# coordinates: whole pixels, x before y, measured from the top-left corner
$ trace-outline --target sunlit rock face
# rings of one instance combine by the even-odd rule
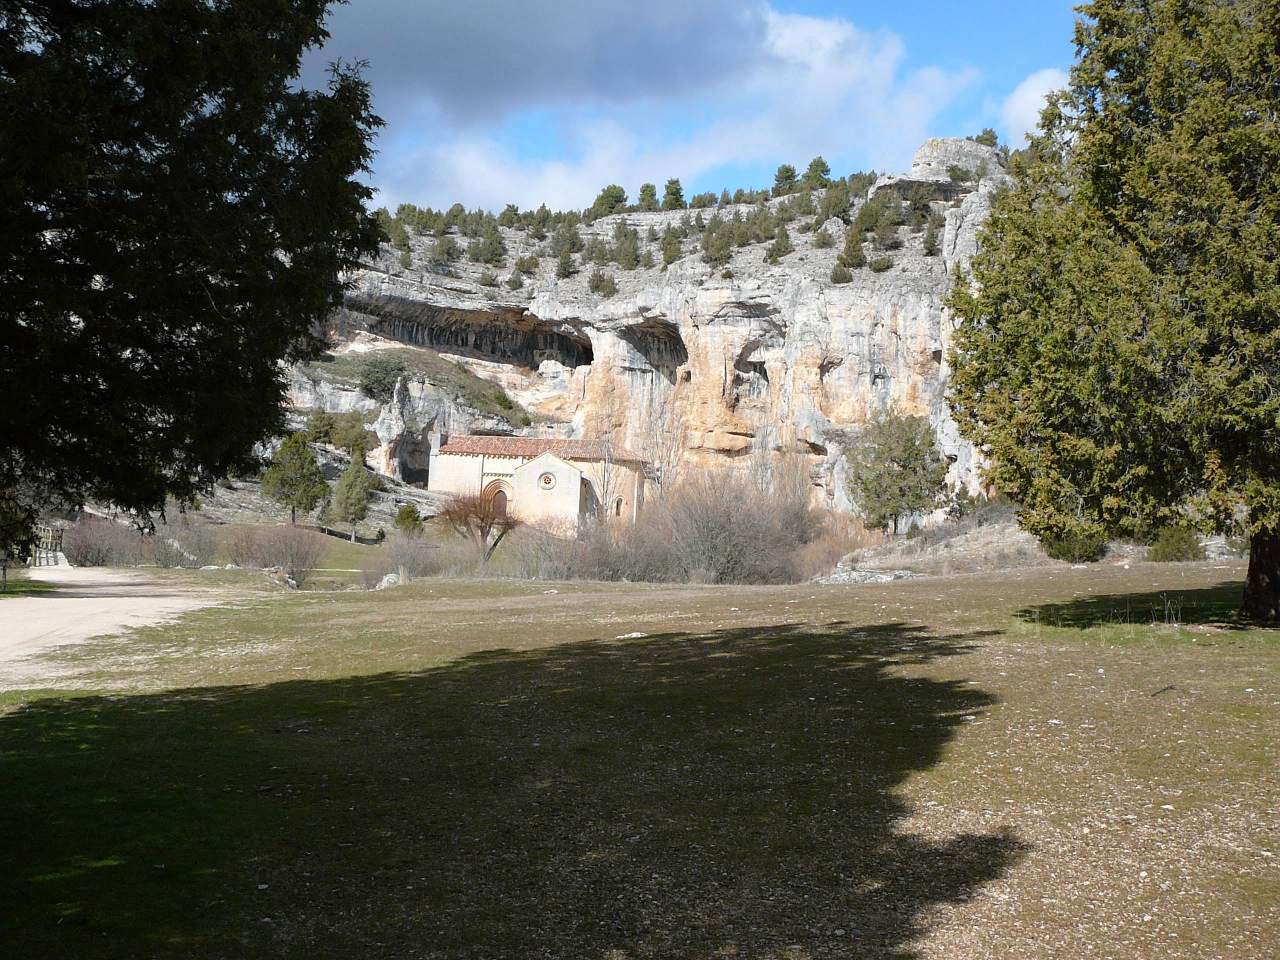
[[[728,268],[705,265],[696,237],[685,242],[683,257],[663,270],[659,244],[645,237],[683,219],[684,213],[632,213],[603,218],[580,232],[609,241],[620,218],[637,230],[659,266],[625,271],[611,264],[602,268],[616,279],[619,293],[607,300],[588,291],[589,264],[568,280],[554,277],[554,259],[544,254],[538,269],[519,290],[481,285],[482,266],[459,260],[450,278],[423,268],[431,237],[413,237],[413,268],[402,269],[393,250],[353,275],[347,310],[333,332],[340,345],[359,335],[370,343],[425,347],[458,361],[478,376],[501,385],[534,419],[517,432],[575,437],[602,436],[657,459],[675,444],[682,469],[741,470],[762,459],[795,452],[810,459],[816,499],[840,510],[851,507],[845,487],[844,451],[871,414],[886,406],[930,418],[942,450],[952,459],[951,484],[977,487],[978,463],[972,448],[960,438],[945,403],[952,320],[943,304],[953,268],[971,258],[994,191],[1008,180],[999,152],[968,140],[929,140],[918,150],[910,173],[882,178],[868,191],[929,188],[945,221],[937,255],[925,256],[923,234],[901,228],[902,249],[866,253],[893,257],[885,272],[857,269],[852,283],[836,285],[829,278],[846,229],[837,219],[823,225],[835,244],[823,250],[801,226],[813,218],[801,217],[788,226],[795,251],[776,264],[766,263],[764,243],[736,249]],[[382,444],[370,462],[397,476],[410,475],[431,429],[444,425],[454,431],[503,429],[503,423],[479,414],[425,380],[410,380],[377,412],[375,429]],[[500,282],[510,278],[513,259],[543,247],[517,231],[504,231],[509,265],[497,271]],[[298,386],[294,402],[334,408],[360,400]],[[982,173],[979,181],[957,182],[956,167]]]

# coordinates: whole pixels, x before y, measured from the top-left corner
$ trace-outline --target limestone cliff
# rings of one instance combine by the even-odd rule
[[[829,277],[846,228],[838,219],[824,225],[835,246],[819,249],[812,233],[790,226],[795,251],[776,264],[766,263],[764,244],[735,249],[728,268],[703,264],[696,238],[685,241],[683,257],[666,269],[608,270],[618,283],[618,294],[605,299],[588,291],[589,266],[570,279],[556,279],[554,259],[546,256],[521,290],[481,286],[482,267],[461,260],[448,277],[425,269],[427,238],[413,237],[413,266],[403,270],[393,250],[355,275],[345,314],[333,332],[341,343],[359,335],[364,345],[411,344],[457,359],[478,376],[499,384],[534,417],[517,432],[579,437],[608,436],[661,462],[676,459],[684,466],[739,470],[749,458],[795,451],[811,457],[815,487],[831,506],[847,510],[842,451],[873,410],[890,404],[930,418],[943,451],[953,459],[951,482],[971,486],[977,481],[974,450],[958,436],[945,404],[951,319],[942,304],[953,266],[970,258],[993,191],[1008,179],[997,151],[966,140],[929,140],[917,151],[911,172],[878,180],[868,193],[928,185],[946,222],[939,255],[925,256],[922,235],[902,228],[903,245],[887,271],[855,270],[853,283],[834,285]],[[414,468],[429,428],[446,425],[454,431],[502,428],[421,380],[409,380],[381,407],[367,400],[382,446],[372,457],[380,469],[401,477]],[[581,229],[584,237],[610,238],[618,218],[646,235],[686,216],[682,211],[612,215]],[[295,379],[294,403],[301,406],[355,403],[301,377]],[[540,249],[521,232],[504,231],[510,257],[499,278],[508,279],[514,258]],[[974,171],[976,182],[956,183],[958,168]]]

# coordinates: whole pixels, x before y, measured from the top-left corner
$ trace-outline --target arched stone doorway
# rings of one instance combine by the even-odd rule
[[[499,480],[490,482],[481,493],[481,500],[494,516],[505,517],[511,509],[511,490],[506,481]]]

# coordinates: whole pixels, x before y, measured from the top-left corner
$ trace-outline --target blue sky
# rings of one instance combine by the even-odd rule
[[[801,167],[820,152],[838,175],[861,169],[907,169],[913,149],[927,136],[961,136],[992,125],[1007,142],[1020,143],[1046,91],[1062,84],[1072,59],[1073,3],[1057,0],[878,3],[823,0],[553,0],[353,0],[330,14],[331,41],[307,59],[303,79],[316,83],[324,63],[335,58],[368,60],[376,110],[387,120],[371,180],[382,203],[412,202],[441,208],[459,200],[468,206],[585,207],[605,183],[620,182],[633,197],[642,182],[681,177],[687,195],[697,191],[767,185],[782,161]]]

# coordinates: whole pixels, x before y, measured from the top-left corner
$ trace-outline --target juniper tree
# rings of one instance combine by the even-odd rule
[[[1015,187],[997,200],[973,262],[974,287],[960,282],[949,301],[960,321],[953,352],[952,407],[963,434],[990,453],[989,478],[1020,505],[1020,523],[1042,539],[1128,533],[1192,520],[1204,529],[1238,529],[1250,539],[1250,563],[1243,600],[1244,613],[1265,622],[1280,619],[1280,372],[1280,282],[1274,254],[1280,247],[1280,130],[1272,120],[1280,110],[1280,14],[1271,0],[1096,0],[1083,6],[1076,32],[1077,58],[1066,90],[1051,100],[1025,158],[1014,164]]]
[[[890,535],[896,534],[900,519],[935,508],[944,494],[947,463],[939,451],[928,418],[907,415],[891,410],[882,410],[870,419],[848,454],[850,493],[870,525],[885,528]]]
[[[305,513],[314,509],[328,493],[329,488],[308,444],[306,434],[299,432],[290,435],[276,451],[262,479],[262,492],[268,497],[290,507],[290,524],[296,523],[296,511],[301,508]]]
[[[662,209],[667,210],[678,210],[686,208],[682,187],[679,179],[673,178],[666,181]]]
[[[324,44],[326,0],[273,4],[102,0],[92,3],[7,3],[0,18],[0,223],[0,379],[11,402],[0,405],[0,517],[35,518],[35,495],[78,503],[89,497],[145,513],[160,508],[167,496],[189,501],[216,478],[256,467],[255,444],[282,431],[286,361],[315,357],[324,346],[316,332],[344,296],[343,274],[377,251],[383,228],[365,206],[373,193],[359,181],[371,162],[371,136],[380,122],[372,113],[368,86],[356,67],[337,66],[321,89],[305,90],[296,82],[303,53]]]
[[[784,225],[779,225],[774,240],[766,251],[766,260],[771,263],[776,263],[783,257],[793,252],[794,248],[788,232]]]
[[[351,541],[356,543],[356,525],[368,515],[368,500],[373,488],[373,482],[364,464],[365,449],[359,445],[352,451],[350,463],[337,481],[332,496],[324,511],[324,519],[328,522],[351,525]]]
[[[820,154],[810,162],[803,178],[804,186],[808,189],[821,189],[827,187],[830,183],[830,166]]]
[[[627,201],[627,196],[625,191],[620,185],[610,184],[601,190],[589,211],[591,219],[597,219],[614,213],[625,208]]]
[[[655,185],[651,183],[646,183],[641,185],[638,198],[638,206],[639,210],[647,212],[656,211],[659,209],[659,204]]]

